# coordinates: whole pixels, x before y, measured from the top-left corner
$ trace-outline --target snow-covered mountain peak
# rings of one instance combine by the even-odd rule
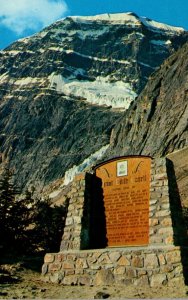
[[[130,12],[129,13],[125,13],[107,14],[103,14],[92,16],[77,16],[71,17],[74,21],[82,23],[89,22],[108,22],[118,24],[124,24],[128,22],[131,23],[141,25],[141,24],[138,17],[134,14]]]
[[[92,16],[72,16],[68,18],[72,19],[75,22],[80,23],[84,23],[97,22],[101,23],[102,22],[107,22],[112,24],[126,24],[130,26],[138,26],[138,27],[143,25],[147,26],[150,30],[159,31],[164,31],[172,34],[176,34],[180,33],[181,34],[184,30],[185,32],[184,28],[172,26],[152,20],[148,18],[144,17],[140,17],[135,14],[136,13],[130,12],[126,12],[128,13],[103,14]]]

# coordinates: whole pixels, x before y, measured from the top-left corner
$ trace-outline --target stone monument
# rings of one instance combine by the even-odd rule
[[[173,180],[169,162],[164,158],[153,159],[146,156],[129,156],[115,158],[97,165],[93,172],[83,173],[76,176],[72,184],[72,188],[67,197],[69,203],[67,217],[59,253],[49,253],[45,255],[42,271],[44,280],[68,285],[81,284],[85,285],[120,284],[146,284],[152,286],[157,286],[163,284],[172,284],[180,280],[186,280],[187,264],[186,260],[187,246],[187,237],[182,215],[181,207]]]

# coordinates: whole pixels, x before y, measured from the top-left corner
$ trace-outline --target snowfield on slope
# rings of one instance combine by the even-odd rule
[[[95,104],[101,106],[111,106],[112,108],[127,109],[132,101],[136,98],[137,94],[133,90],[129,83],[125,83],[121,81],[111,82],[109,81],[109,77],[97,77],[95,81],[82,80],[78,80],[75,78],[65,78],[60,75],[61,74],[57,75],[53,73],[49,76],[50,85],[49,86],[50,89],[54,89],[58,92],[63,93],[68,96],[74,96],[79,97],[84,100],[91,104]]]

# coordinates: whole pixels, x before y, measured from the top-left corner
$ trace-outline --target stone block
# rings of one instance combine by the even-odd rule
[[[137,271],[132,268],[130,268],[126,270],[126,276],[129,278],[135,278],[137,275]]]
[[[153,287],[161,287],[159,286],[163,285],[167,284],[167,278],[166,274],[156,274],[151,277],[150,286]]]
[[[93,258],[98,259],[99,259],[99,258],[102,254],[102,252],[101,251],[97,251],[93,253],[92,256]]]
[[[79,216],[74,216],[73,218],[74,224],[81,224],[81,217]]]
[[[156,212],[156,217],[163,217],[171,215],[170,214],[170,210],[164,210]]]
[[[153,199],[155,200],[151,199],[149,203],[150,205],[154,205],[159,201],[157,199]]]
[[[104,264],[105,269],[113,269],[114,268],[114,264],[112,263],[108,264]]]
[[[167,190],[163,190],[162,193],[162,198],[164,196],[168,196],[169,198],[169,192]]]
[[[60,248],[60,251],[67,250],[69,247],[69,241],[65,240],[62,240]]]
[[[110,264],[111,262],[111,261],[107,253],[104,253],[99,257],[98,262],[99,262],[103,264]]]
[[[94,264],[90,265],[90,268],[93,270],[100,270],[101,268],[101,266],[97,264]]]
[[[168,179],[167,176],[166,171],[165,173],[157,174],[155,175],[155,179],[156,181],[161,180],[167,180]]]
[[[71,204],[69,204],[68,209],[69,213],[70,211],[74,211],[75,209],[75,205]]]
[[[178,265],[174,270],[174,274],[176,278],[177,275],[183,274],[183,266],[182,265]]]
[[[175,286],[180,287],[185,285],[183,276],[179,276],[181,277],[176,277],[171,279],[168,284],[170,286],[175,287],[177,287]]]
[[[158,191],[159,192],[155,191],[153,192],[151,192],[151,198],[153,199],[157,199],[161,198],[162,194],[161,190],[160,192]]]
[[[139,256],[136,256],[132,258],[131,266],[132,265],[134,267],[138,268],[142,268],[144,266],[144,262],[143,258]]]
[[[162,193],[167,192],[168,195],[169,192],[169,187],[167,186],[163,186],[162,191]]]
[[[79,274],[80,275],[84,274],[84,270],[80,269],[75,269],[75,274]]]
[[[149,235],[152,235],[157,231],[152,228],[150,228],[149,231]]]
[[[151,182],[151,186],[154,187],[161,187],[163,185],[163,181],[162,180],[158,181],[159,180],[155,180]]]
[[[89,265],[92,264],[96,263],[97,261],[98,260],[94,257],[89,257],[88,256],[87,261]]]
[[[43,264],[42,269],[42,275],[43,275],[47,274],[48,270],[48,264]]]
[[[71,236],[71,233],[69,232],[65,232],[63,235],[63,240],[69,240]]]
[[[168,179],[164,179],[166,180],[163,180],[163,186],[168,186],[169,184]]]
[[[78,194],[80,197],[84,197],[85,193],[85,191],[79,191]]]
[[[74,275],[68,275],[70,276],[65,276],[63,279],[62,283],[65,285],[77,285],[78,281],[78,276]]]
[[[155,210],[156,208],[156,206],[154,205],[150,205],[149,210],[150,212]]]
[[[54,262],[55,258],[55,255],[53,254],[47,253],[44,258],[44,262],[46,263],[50,263]]]
[[[87,286],[91,285],[92,280],[92,276],[86,275],[82,275],[84,276],[79,276],[78,280],[78,284],[83,285],[87,285]]]
[[[168,273],[173,271],[173,266],[170,264],[165,264],[167,265],[162,265],[160,268],[161,272],[164,273]]]
[[[121,254],[118,252],[111,252],[110,254],[109,252],[109,257],[112,263],[113,262],[114,263],[115,262],[120,258]]]
[[[114,270],[114,274],[117,275],[121,275],[125,274],[126,270],[126,268],[122,266],[118,266],[120,267],[116,267]]]
[[[60,261],[58,264],[58,262],[56,263],[51,263],[48,268],[50,272],[59,271],[60,270],[62,265],[61,265]]]
[[[164,196],[166,195],[162,195],[162,197],[160,199],[161,202],[164,203],[169,203],[169,196],[168,195]]]
[[[172,224],[172,219],[169,217],[165,217],[167,218],[162,219],[160,223],[162,227],[163,226],[171,226]]]
[[[80,241],[73,241],[71,246],[70,249],[79,250],[80,250]]]
[[[138,277],[140,277],[147,274],[148,273],[144,270],[138,270],[137,274],[138,272]]]
[[[151,236],[149,239],[149,243],[152,244],[162,244],[163,242],[163,241],[162,237],[156,236]]]
[[[75,267],[75,265],[72,261],[68,262],[70,261],[66,261],[64,262],[63,263],[62,268],[66,270],[67,269],[74,269]]]
[[[167,236],[164,240],[164,243],[167,245],[173,245],[174,243],[174,239],[172,235],[168,237]]]
[[[168,209],[169,211],[170,207],[170,204],[168,203],[164,203],[161,205],[161,209]]]
[[[134,281],[134,285],[139,286],[148,286],[149,284],[149,280],[147,275],[144,275]]]
[[[67,260],[70,261],[75,261],[77,257],[77,255],[73,254],[68,254],[67,256]]]
[[[165,265],[166,264],[166,260],[163,254],[162,253],[158,255],[159,264],[161,265]]]
[[[62,281],[64,277],[64,273],[56,272],[50,275],[50,281],[53,283],[58,283],[62,282]]]
[[[73,194],[78,192],[78,189],[76,185],[71,189],[71,193],[73,196]],[[72,199],[71,198],[71,200],[72,200]]]
[[[129,278],[126,278],[122,277],[124,278],[119,278],[117,279],[117,283],[119,283],[119,284],[127,286],[132,284],[133,283],[133,279]]]
[[[173,235],[173,231],[172,227],[163,227],[165,228],[161,228],[158,230],[158,234],[163,235],[169,235],[167,236],[172,235]]]
[[[67,217],[66,220],[65,225],[67,226],[75,224],[74,223],[73,217]]]
[[[130,266],[131,262],[130,264],[130,260],[128,260],[125,256],[121,256],[117,263],[117,265],[122,266]]]
[[[168,252],[166,255],[166,257],[167,263],[177,263],[181,262],[181,255],[180,251],[176,250],[174,251]]]
[[[87,269],[88,268],[88,264],[86,260],[87,259],[82,258],[78,258],[76,261],[76,269]]]
[[[159,265],[158,259],[156,254],[147,254],[144,261],[144,267],[148,269],[150,269],[157,268]]]
[[[159,219],[155,218],[151,219],[149,219],[149,226],[155,226],[159,224]]]
[[[110,270],[106,270],[102,269],[103,270],[98,271],[95,277],[94,281],[94,285],[113,285],[115,280],[114,281],[114,276],[112,272]]]
[[[76,274],[75,273],[75,271],[70,269],[71,270],[66,270],[65,272],[65,276],[72,275]]]

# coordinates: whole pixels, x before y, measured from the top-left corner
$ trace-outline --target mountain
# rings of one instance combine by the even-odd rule
[[[37,34],[17,41],[0,53],[0,157],[1,167],[7,164],[15,170],[15,182],[23,188],[32,184],[40,190],[46,185],[55,180],[64,176],[65,172],[70,169],[66,176],[67,183],[75,169],[74,165],[81,165],[81,170],[105,153],[109,147],[111,131],[116,124],[121,124],[116,126],[111,137],[112,145],[111,149],[112,153],[118,149],[118,154],[122,153],[121,138],[125,140],[126,132],[121,131],[121,126],[127,128],[125,121],[124,112],[133,101],[132,107],[136,107],[141,100],[137,100],[137,95],[142,91],[149,77],[161,64],[168,57],[187,40],[187,33],[183,29],[162,24],[146,18],[141,18],[132,13],[124,14],[108,14],[90,17],[68,17],[53,24]],[[156,110],[155,99],[152,103],[152,96],[151,103],[147,102],[146,110],[151,105]],[[160,81],[154,91],[157,98],[161,82]],[[148,123],[154,118],[151,112]],[[140,152],[143,147],[141,142]]]
[[[120,155],[131,154],[142,154],[154,156],[164,156],[176,150],[179,150],[188,146],[188,59],[188,42],[184,46],[167,59],[162,65],[158,71],[151,76],[145,88],[139,96],[136,102],[129,107],[129,109],[114,128],[111,137],[111,148],[109,151],[110,155],[115,155],[116,152]]]

